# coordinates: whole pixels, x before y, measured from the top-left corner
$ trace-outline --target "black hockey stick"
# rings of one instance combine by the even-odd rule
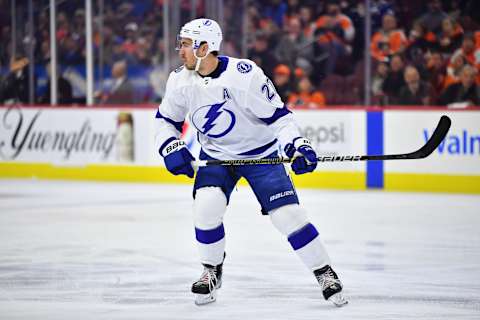
[[[443,114],[435,130],[429,140],[418,150],[410,153],[386,155],[372,155],[328,156],[321,156],[316,159],[320,162],[346,162],[378,160],[393,160],[416,159],[420,159],[425,158],[431,154],[439,145],[443,140],[447,134],[451,125],[451,121],[449,117]],[[249,159],[235,160],[202,160],[194,161],[194,166],[198,167],[202,166],[219,165],[231,165],[235,166],[242,165],[251,165],[272,164],[289,163],[293,161],[293,158],[278,157],[280,158]]]

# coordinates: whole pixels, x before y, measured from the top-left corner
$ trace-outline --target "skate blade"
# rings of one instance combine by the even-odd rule
[[[330,297],[328,300],[329,301],[333,303],[334,305],[338,307],[342,307],[348,304],[348,300],[345,298],[341,292],[338,292]]]
[[[216,292],[214,291],[209,294],[195,294],[195,304],[199,306],[202,305],[208,304],[216,301]]]

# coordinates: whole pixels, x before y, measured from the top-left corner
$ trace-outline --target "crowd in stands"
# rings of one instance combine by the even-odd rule
[[[448,105],[454,103],[462,103],[466,105],[480,105],[480,2],[455,0],[450,1],[430,0],[425,3],[399,0],[371,0],[372,26],[371,45],[369,49],[373,73],[371,90],[373,105]],[[248,56],[262,66],[268,75],[272,76],[284,99],[292,106],[300,106],[308,108],[320,108],[334,104],[362,104],[364,95],[364,74],[365,62],[364,47],[365,9],[363,1],[323,1],[274,0],[256,2],[250,12],[251,30],[257,34]],[[285,81],[285,75],[289,76],[289,81]]]
[[[365,14],[367,9],[361,0],[265,0],[250,1],[245,11],[248,16],[248,58],[256,62],[273,81],[280,96],[292,107],[317,109],[339,104],[363,104],[365,59],[371,59],[372,71],[371,95],[373,105],[446,105],[457,103],[480,106],[480,0],[425,1],[383,0],[371,0],[372,28],[371,45],[365,58]],[[126,70],[136,66],[155,67],[162,63],[165,52],[162,25],[164,0],[151,0],[137,1],[113,0],[105,2],[102,35],[98,32],[99,19],[95,17],[94,34],[95,56],[97,60],[101,49],[103,63],[110,66],[117,65],[115,73],[120,73],[111,90],[128,85]],[[74,1],[66,1],[60,6],[57,17],[58,62],[63,66],[85,64],[85,11]],[[232,19],[238,9],[240,1],[224,1],[225,16],[223,54],[241,56],[241,19]],[[47,64],[50,58],[48,9],[38,15],[36,23],[36,43],[35,58],[38,63]],[[181,1],[181,22],[189,19],[191,1]],[[6,66],[9,62],[7,45],[0,45],[0,66]],[[95,95],[99,104],[111,101],[112,92],[100,92]],[[0,23],[2,39],[9,39],[9,24]],[[205,1],[197,1],[197,16],[205,15]]]

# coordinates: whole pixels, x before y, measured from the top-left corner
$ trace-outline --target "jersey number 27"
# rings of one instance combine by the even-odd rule
[[[261,89],[262,93],[264,93],[267,100],[270,102],[272,101],[276,94],[276,93],[274,85],[271,80],[270,80],[267,76],[266,81],[262,86]]]

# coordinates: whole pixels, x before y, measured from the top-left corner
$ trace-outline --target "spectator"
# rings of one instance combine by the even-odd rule
[[[10,66],[10,71],[4,79],[0,83],[0,103],[14,104],[17,103],[23,103],[25,104],[29,102],[29,82],[28,78],[29,68],[29,60],[25,56],[19,55],[16,59],[12,59]]]
[[[438,44],[440,52],[447,54],[452,54],[455,50],[461,46],[462,42],[463,35],[463,31],[462,27],[458,24],[454,22],[451,18],[445,18],[442,22],[442,31],[439,38]]]
[[[451,85],[451,84],[458,83],[460,80],[460,75],[463,68],[466,64],[466,63],[465,59],[463,55],[453,55],[448,66],[445,80],[444,85],[444,89]]]
[[[381,62],[377,64],[376,72],[374,74],[372,78],[372,96],[376,103],[383,104],[384,98],[384,93],[382,89],[383,85],[384,82],[387,77],[389,70],[388,64],[383,62]]]
[[[398,93],[399,89],[405,85],[404,74],[403,76],[404,70],[404,63],[403,58],[399,55],[394,55],[391,60],[390,65],[390,70],[382,86],[382,90],[386,96],[386,104],[393,104],[397,103],[398,99]]]
[[[56,24],[57,22],[56,29],[57,29],[56,34],[57,41],[61,44],[65,38],[69,35],[70,29],[70,27],[67,15],[65,12],[59,12],[57,16],[57,19]]]
[[[409,43],[407,51],[407,55],[409,58],[414,59],[418,56],[423,56],[425,52],[435,47],[436,37],[432,32],[426,30],[426,29],[419,21],[415,21],[409,35],[408,41]]]
[[[349,63],[344,59],[350,57],[352,52],[351,43],[353,41],[355,34],[355,30],[352,22],[350,18],[342,13],[340,6],[336,1],[330,1],[327,5],[327,14],[320,17],[316,22],[316,26],[315,35],[317,39],[316,44],[315,56],[326,55],[325,63],[324,67],[317,65],[316,69],[326,76],[334,72],[338,66],[338,62],[341,58],[344,65]]]
[[[314,88],[309,78],[305,76],[298,82],[297,87],[298,91],[291,94],[288,101],[289,105],[293,108],[302,107],[306,107],[310,109],[316,109],[324,107],[326,103],[324,95],[319,91],[314,90]]]
[[[315,24],[313,21],[313,12],[311,7],[305,5],[301,5],[299,9],[299,16],[303,32],[304,35],[309,38],[313,35],[313,32],[315,28]]]
[[[82,55],[83,48],[79,45],[83,45],[71,37],[67,36],[64,41],[62,46],[59,49],[59,62],[66,65],[76,65],[84,63],[85,59]]]
[[[76,39],[84,38],[85,28],[85,12],[84,10],[79,8],[75,11],[74,15],[73,24],[72,35],[73,33],[73,38]]]
[[[151,59],[152,66],[153,65],[160,65],[164,63],[165,51],[164,39],[162,38],[161,38],[156,41],[156,47],[154,51],[154,53]]]
[[[281,97],[282,101],[287,102],[289,97],[292,92],[291,84],[290,80],[291,72],[290,68],[284,64],[279,64],[274,70],[274,75],[273,80],[276,90],[280,97]]]
[[[431,104],[430,91],[428,84],[420,80],[420,76],[416,68],[412,66],[407,66],[404,73],[404,77],[406,85],[400,89],[398,100],[398,105],[413,105],[411,106],[429,105]]]
[[[454,52],[451,59],[452,63],[457,57],[462,56],[465,62],[473,66],[477,69],[477,73],[480,71],[480,48],[476,47],[474,38],[473,34],[470,33],[465,35],[462,43],[461,47]],[[477,74],[477,83],[480,83],[480,79]]]
[[[314,53],[311,53],[311,46],[309,46],[306,38],[303,34],[301,28],[301,23],[299,19],[295,17],[288,20],[286,27],[287,32],[281,37],[279,42],[275,49],[275,54],[278,60],[286,64],[291,68],[295,67],[297,58],[301,57],[309,57]]]
[[[298,15],[300,10],[300,1],[298,0],[287,0],[287,9],[285,14],[287,19],[289,19],[293,17]]]
[[[64,78],[60,72],[58,72],[57,77],[57,101],[59,105],[69,105],[73,103],[72,88],[71,84],[68,80]],[[49,78],[47,84],[45,93],[37,101],[41,104],[45,104],[50,105],[51,103],[50,97],[51,95],[51,66],[49,62],[45,67]]]
[[[393,14],[395,9],[392,1],[388,0],[375,0],[370,2],[370,7],[372,26],[372,30],[376,30],[381,28],[382,24],[382,19],[385,14]],[[365,7],[363,1],[358,1],[357,6],[357,10],[361,10],[363,17],[365,14]]]
[[[476,106],[480,106],[479,87],[475,84],[476,69],[469,65],[465,65],[462,70],[460,76],[460,82],[450,85],[441,96],[439,101],[441,105],[448,105],[456,103],[460,103],[464,105]]]
[[[39,63],[46,63],[51,60],[50,48],[50,44],[48,40],[43,40],[40,45],[40,52]]]
[[[127,77],[127,65],[125,61],[119,61],[115,62],[112,68],[112,76],[114,80],[113,86],[109,92],[102,95],[97,94],[97,98],[100,98],[100,104],[132,104],[135,102],[134,95],[134,89]]]
[[[382,23],[382,28],[377,32],[373,35],[371,43],[371,54],[376,60],[384,62],[388,62],[390,57],[394,54],[401,53],[407,48],[408,42],[406,37],[403,31],[397,29],[397,22],[395,17],[391,14],[387,14],[383,16]]]
[[[122,45],[123,52],[124,52],[132,57],[137,50],[138,49],[137,38],[138,25],[135,23],[128,23],[125,27],[125,38],[126,38]]]
[[[277,60],[270,49],[267,35],[262,32],[258,32],[255,39],[254,46],[250,51],[248,57],[252,60],[263,69],[266,75],[270,78],[272,77],[274,68],[277,64]]]
[[[137,41],[137,49],[135,53],[135,57],[138,65],[149,66],[151,63],[151,59],[152,57],[150,56],[151,46],[152,43],[148,41],[144,38],[139,38]]]
[[[438,52],[432,52],[427,58],[427,65],[426,78],[430,85],[432,92],[432,103],[436,103],[436,100],[441,94],[445,88],[446,72],[446,67],[442,55]]]
[[[442,21],[449,16],[443,11],[442,4],[440,0],[430,0],[428,4],[428,10],[425,14],[420,17],[420,23],[429,31],[433,32],[437,37],[441,31]]]

